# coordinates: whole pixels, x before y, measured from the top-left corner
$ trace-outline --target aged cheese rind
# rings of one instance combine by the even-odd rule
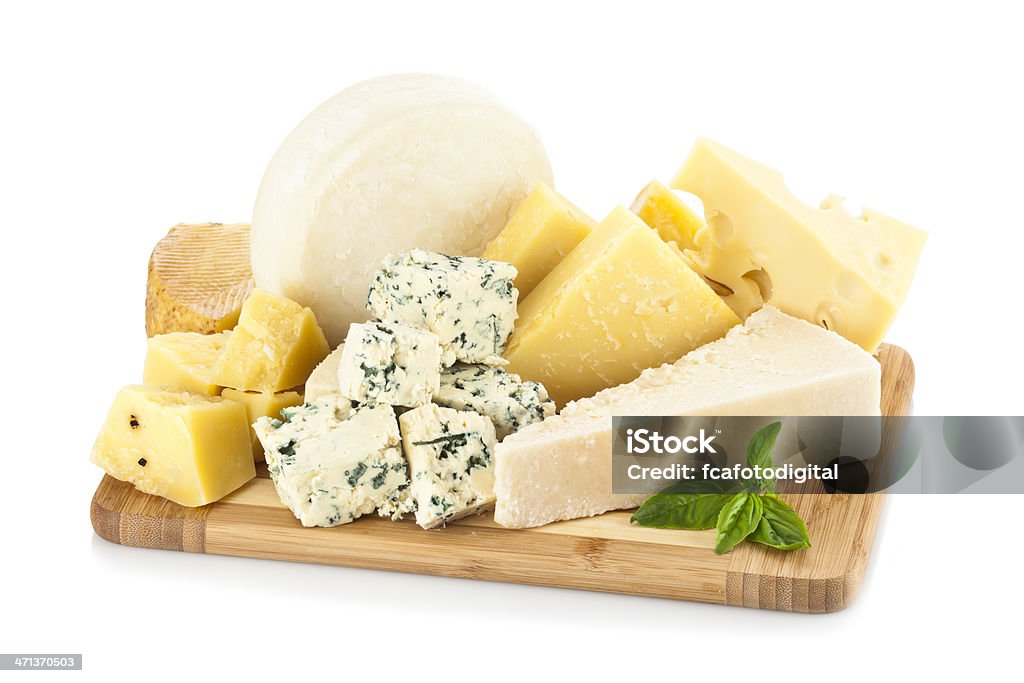
[[[403,449],[408,462],[411,481],[411,495],[416,504],[416,521],[422,528],[431,529],[462,517],[484,511],[494,502],[494,480],[493,457],[495,442],[494,426],[488,418],[473,412],[444,408],[431,404],[405,412],[400,417]]]
[[[740,320],[684,261],[680,254],[631,212],[619,206],[535,288],[519,307],[520,320],[504,352],[510,369],[525,378],[542,382],[558,405],[631,380],[647,368],[678,359],[688,351],[721,336]]]
[[[654,180],[639,193],[631,207],[631,211],[635,213],[648,225],[656,230],[664,241],[676,243],[680,249],[692,247],[695,234],[704,225],[704,220],[695,212],[672,190],[659,181]]]
[[[482,258],[514,264],[518,272],[515,283],[520,299],[524,299],[544,277],[596,227],[597,223],[580,209],[561,196],[545,183],[539,183],[535,189],[520,203],[507,224],[485,249]]]
[[[556,407],[542,384],[532,381],[524,381],[517,375],[499,367],[457,363],[441,373],[439,390],[433,401],[437,404],[458,410],[469,410],[490,418],[494,425],[497,439],[501,439],[528,424],[540,421],[554,414]]]
[[[126,386],[118,393],[92,450],[90,460],[115,478],[132,483],[141,492],[164,497],[185,507],[196,507],[216,501],[254,478],[255,472],[245,408],[240,404],[219,398],[148,386]]]
[[[249,224],[176,224],[157,244],[150,256],[146,300],[146,328],[148,336],[176,332],[214,333],[231,329],[237,322],[242,305],[253,289],[253,278],[250,265]]]
[[[255,462],[264,462],[264,450],[252,426],[258,419],[264,417],[279,418],[282,410],[286,408],[302,405],[304,401],[303,394],[295,391],[289,391],[273,393],[263,392],[248,392],[227,388],[221,394],[223,398],[238,402],[245,406],[247,414],[247,421],[250,426],[250,436]]]
[[[429,403],[439,388],[442,351],[436,335],[429,331],[395,323],[368,322],[351,324],[338,369],[338,392],[344,397],[360,403],[382,403],[395,406],[416,407]]]
[[[393,408],[385,405],[353,407],[349,401],[326,395],[315,403],[282,410],[282,421],[263,417],[255,423],[254,428],[266,452],[268,470],[281,500],[304,526],[335,526],[348,523],[363,515],[376,511],[382,516],[397,518],[411,510],[408,470],[401,448],[401,439]]]
[[[143,383],[152,386],[161,386],[204,395],[215,396],[221,394],[222,388],[215,380],[215,369],[227,345],[231,333],[204,334],[193,332],[176,332],[157,335],[148,339],[146,356],[143,374]]]
[[[765,303],[836,332],[874,353],[905,300],[927,233],[869,209],[854,217],[844,210],[842,197],[829,196],[818,209],[804,204],[789,191],[779,173],[710,140],[698,140],[685,163],[673,179],[672,186],[695,194],[703,200],[707,223],[695,236],[695,248],[685,251],[698,273],[732,290],[725,300],[743,318]]]
[[[344,344],[341,344],[316,366],[305,383],[304,395],[307,402],[315,402],[323,396],[339,393],[339,378],[338,374],[341,358],[344,351]]]
[[[647,370],[634,381],[565,406],[561,414],[525,428],[503,440],[496,448],[495,520],[506,527],[527,527],[639,505],[643,497],[611,494],[611,416],[654,416],[696,415],[701,416],[794,415],[847,416],[880,414],[880,365],[871,355],[836,334],[785,314],[769,306],[752,315],[743,326],[734,327],[724,338],[694,350],[675,363]]]
[[[261,183],[253,215],[253,266],[258,285],[312,307],[333,346],[343,339],[350,323],[367,320],[363,305],[373,271],[385,255],[418,248],[453,254],[477,255],[502,228],[517,204],[540,181],[552,183],[551,167],[535,131],[482,87],[465,81],[436,75],[400,74],[358,83],[322,104],[296,127],[276,152]]]
[[[376,318],[385,322],[395,322],[429,330],[436,334],[444,351],[444,365],[449,366],[457,360],[468,363],[504,364],[500,356],[516,321],[518,293],[514,285],[516,270],[511,264],[478,258],[453,256],[415,249],[405,253],[387,257],[374,276],[367,299],[367,310]]]
[[[288,389],[304,384],[314,367],[328,355],[330,349],[312,311],[288,299],[258,289],[245,301],[239,320],[214,370],[214,379],[219,385],[245,391],[274,392]]]

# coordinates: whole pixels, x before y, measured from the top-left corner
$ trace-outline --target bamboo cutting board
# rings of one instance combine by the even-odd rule
[[[217,503],[193,510],[137,491],[130,485],[105,475],[92,500],[91,519],[97,535],[111,542],[138,547],[295,561],[632,594],[807,613],[833,612],[844,608],[854,599],[864,574],[884,496],[880,495],[791,495],[786,498],[807,522],[813,548],[797,552],[782,552],[748,542],[721,556],[714,554],[714,532],[649,529],[629,525],[630,512],[616,512],[524,530],[504,529],[487,516],[463,519],[442,530],[424,532],[410,520],[398,522],[366,516],[350,524],[332,528],[304,528],[279,501],[263,465],[256,479]],[[882,367],[882,412],[886,415],[907,415],[915,379],[912,358],[901,348],[884,344],[878,354]]]

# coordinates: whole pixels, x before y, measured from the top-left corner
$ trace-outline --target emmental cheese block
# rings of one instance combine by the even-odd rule
[[[186,507],[195,507],[214,502],[254,478],[255,472],[245,407],[239,403],[218,398],[143,386],[127,386],[119,392],[95,443],[90,460],[116,479],[129,482],[142,492],[163,497]]]
[[[171,228],[167,235],[158,242],[150,257],[146,302],[146,327],[148,336],[173,332],[196,332],[206,334],[229,330],[237,323],[243,302],[253,289],[253,277],[250,265],[249,224],[180,224]]]
[[[631,212],[619,206],[556,267],[519,306],[520,320],[504,352],[510,370],[526,379],[542,382],[558,405],[637,378],[644,369],[675,360],[692,349],[722,336],[729,328],[740,322],[733,312],[685,262],[681,255]]]
[[[638,505],[644,496],[611,494],[611,416],[705,416],[790,415],[843,416],[880,415],[880,366],[872,356],[837,334],[784,314],[772,307],[765,307],[719,340],[691,352],[675,363],[647,370],[636,380],[566,406],[561,414],[521,429],[496,445],[496,521],[506,527],[531,527]]]
[[[316,365],[328,355],[330,349],[312,311],[286,298],[256,288],[243,306],[238,325],[231,333],[229,341],[214,370],[214,379],[219,385],[245,391],[275,392],[292,388],[304,383]]]
[[[765,303],[843,335],[872,353],[878,347],[906,296],[926,237],[924,232],[867,208],[857,217],[844,211],[842,198],[830,195],[818,209],[804,204],[788,190],[780,173],[712,141],[700,139],[670,185],[698,195],[704,203],[707,224],[695,234],[693,249],[686,252],[698,273],[728,289],[727,303],[744,318]]]
[[[636,197],[631,208],[645,223],[656,230],[664,241],[676,243],[680,249],[692,248],[695,233],[705,224],[703,218],[690,208],[676,193],[659,181],[655,180],[648,184]]]
[[[148,341],[142,383],[152,386],[161,386],[204,395],[215,396],[221,394],[222,388],[214,379],[215,368],[226,347],[231,333],[205,334],[193,332],[177,332],[153,336]]]
[[[519,271],[514,284],[519,291],[520,299],[524,299],[548,273],[596,227],[597,223],[580,209],[561,196],[545,183],[539,183],[535,189],[521,202],[504,228],[490,243],[484,251],[482,258],[512,263]]]
[[[247,422],[250,426],[250,438],[255,462],[263,462],[265,458],[265,452],[252,426],[259,418],[266,417],[275,419],[280,418],[281,411],[285,408],[302,405],[304,401],[303,394],[295,391],[287,391],[274,393],[264,392],[247,392],[234,389],[226,388],[221,395],[225,399],[238,402],[245,406],[247,414]]]

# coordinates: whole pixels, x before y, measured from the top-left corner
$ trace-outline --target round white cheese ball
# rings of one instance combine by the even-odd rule
[[[483,88],[463,80],[431,75],[398,75],[374,79],[352,86],[323,103],[293,130],[273,157],[261,183],[253,215],[251,237],[252,263],[256,285],[312,308],[332,347],[343,340],[351,323],[366,320],[365,302],[371,277],[385,256],[417,248],[454,255],[477,255],[504,226],[517,204],[540,182],[553,182],[547,155],[533,130]]]

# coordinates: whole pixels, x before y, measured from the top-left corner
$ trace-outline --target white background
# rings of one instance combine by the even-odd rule
[[[785,171],[800,189],[835,190],[931,232],[911,295],[888,340],[908,348],[917,362],[916,412],[923,414],[1023,414],[1020,316],[1024,132],[1020,69],[1024,60],[1019,17],[976,1],[956,11],[927,3],[900,6],[685,3],[419,3],[289,3],[276,9],[179,1],[165,4],[39,3],[0,10],[0,146],[4,381],[0,570],[0,652],[85,652],[85,675],[98,680],[247,673],[304,680],[319,671],[329,680],[456,680],[581,677],[640,679],[658,672],[682,679],[713,675],[860,678],[899,669],[979,676],[1019,663],[1021,496],[893,497],[888,502],[862,593],[850,610],[829,616],[806,616],[550,589],[122,548],[95,538],[88,522],[88,502],[101,473],[86,462],[89,449],[117,387],[141,379],[146,261],[153,245],[174,222],[248,221],[261,172],[282,138],[315,104],[357,80],[396,71],[434,71],[482,81],[537,127],[550,153],[559,190],[597,217],[629,199],[652,177],[669,178],[698,134],[712,137]]]

